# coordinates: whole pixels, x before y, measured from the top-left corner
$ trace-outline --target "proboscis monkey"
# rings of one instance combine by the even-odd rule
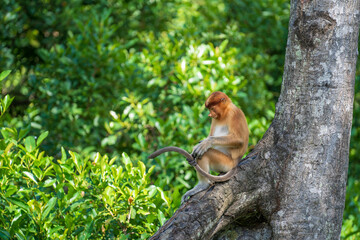
[[[161,149],[153,153],[149,158],[153,158],[164,152],[171,151],[175,151],[184,155],[190,163],[196,168],[199,182],[195,187],[187,192],[182,198],[182,202],[187,201],[188,198],[203,190],[207,189],[212,181],[219,182],[226,181],[234,175],[235,171],[235,167],[245,153],[248,146],[249,132],[246,119],[244,114],[239,108],[235,106],[227,95],[221,92],[213,92],[208,98],[205,103],[206,108],[210,111],[208,116],[212,118],[212,122],[210,130],[209,136],[194,147],[191,156],[184,150],[174,147],[169,147]],[[221,172],[227,172],[227,174],[220,176],[213,176],[209,174],[210,170]]]

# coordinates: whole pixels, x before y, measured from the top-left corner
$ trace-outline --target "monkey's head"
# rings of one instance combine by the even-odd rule
[[[205,106],[210,112],[208,116],[217,120],[221,120],[224,116],[225,117],[229,106],[230,106],[231,101],[230,99],[225,93],[217,91],[217,92],[212,93],[207,99],[205,103]]]

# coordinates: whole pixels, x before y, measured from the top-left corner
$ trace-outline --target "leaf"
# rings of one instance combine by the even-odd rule
[[[16,139],[17,135],[17,133],[16,129],[8,128],[2,128],[1,131],[2,134],[5,139],[10,139],[8,138]]]
[[[72,159],[75,164],[76,168],[79,173],[81,173],[83,168],[84,168],[82,159],[77,153],[70,151],[69,152],[69,153]]]
[[[138,161],[138,164],[140,168],[141,176],[141,177],[145,176],[145,173],[146,169],[145,165],[142,161]]]
[[[33,174],[34,172],[35,177],[41,181],[42,177],[42,171],[39,169],[35,167],[33,167],[32,170]]]
[[[10,150],[14,145],[13,141],[12,143],[11,141],[6,147],[4,152],[5,152],[7,155]]]
[[[138,138],[138,142],[140,146],[140,147],[144,148],[145,147],[145,143],[146,141],[142,133],[140,133],[139,135],[138,133],[138,137],[137,140]]]
[[[10,138],[10,135],[8,131],[7,132],[7,128],[2,128],[1,131],[1,133],[4,139],[6,139]]]
[[[81,193],[80,192],[76,192],[71,198],[69,201],[70,204],[77,200],[81,198]]]
[[[3,107],[3,111],[6,111],[14,99],[14,97],[10,98],[12,97],[9,97],[9,95],[6,95],[5,98],[4,98],[2,103]]]
[[[5,239],[3,240],[7,239],[11,239],[10,233],[4,230],[1,230],[0,228],[0,239]]]
[[[31,153],[31,152],[35,150],[36,147],[35,142],[35,138],[32,136],[28,136],[25,140],[25,147],[27,151]]]
[[[165,195],[162,189],[158,187],[156,187],[157,189],[160,193],[162,200],[166,203],[169,208],[170,206],[170,205],[168,201],[165,196]]]
[[[99,152],[97,152],[94,159],[94,163],[97,164],[101,158],[101,156]]]
[[[110,167],[112,164],[113,166],[113,164],[117,158],[116,156],[112,158],[109,162]]]
[[[41,166],[39,165],[43,166],[41,165],[46,164],[45,166],[48,166],[49,163],[47,161],[48,158],[44,157],[45,152],[43,151],[39,153],[37,157],[37,159],[39,162],[38,161],[37,166]]]
[[[104,199],[105,203],[110,204],[108,205],[112,206],[114,197],[114,194],[115,192],[112,187],[108,186],[107,186],[103,192],[102,195]]]
[[[19,140],[26,136],[29,132],[31,128],[31,125],[28,125],[26,128],[22,129],[20,129],[18,137]]]
[[[213,60],[205,60],[201,62],[203,63],[201,64],[208,65],[215,64],[215,61]]]
[[[11,70],[6,70],[0,73],[0,82],[6,78],[11,72]]]
[[[86,226],[85,230],[80,234],[79,240],[84,240],[88,239],[91,235],[94,225],[94,220],[91,220],[91,222],[89,222]]]
[[[148,194],[148,198],[150,199],[154,197],[156,195],[157,191],[156,187],[153,185],[152,185],[148,188],[151,188]]]
[[[63,171],[71,175],[72,175],[75,173],[73,172],[71,167],[67,165],[60,165],[61,169],[63,169]]]
[[[136,211],[134,207],[132,205],[130,208],[131,213],[130,216],[131,219],[135,219],[136,215]]]
[[[57,232],[59,232],[59,230],[62,230],[60,232],[65,233],[66,232],[68,229],[65,230],[65,232],[64,231],[63,229],[65,228],[62,226],[58,226],[53,228],[52,228],[50,232],[49,233],[50,236],[55,236],[53,234]]]
[[[46,131],[42,133],[37,140],[37,147],[39,147],[39,146],[48,135],[49,133],[49,131]]]
[[[15,216],[12,220],[11,222],[10,233],[14,232],[14,230],[18,230],[18,226],[21,221],[22,217],[23,217],[22,212],[20,209],[19,211],[17,211]]]
[[[54,176],[52,172],[50,172],[53,168],[53,166],[51,166],[47,168],[44,173],[43,176]]]
[[[165,223],[166,219],[166,218],[163,212],[159,210],[158,211],[158,219],[161,225],[163,225]]]
[[[33,174],[29,172],[25,171],[23,173],[33,181],[37,184],[38,184],[38,183],[35,178]]]
[[[155,165],[152,165],[148,171],[147,175],[149,178],[151,174],[155,168]]]
[[[128,155],[124,152],[123,154],[122,152],[122,160],[125,166],[129,165],[133,164],[132,163]]]
[[[66,214],[65,217],[65,223],[67,228],[71,227],[73,225],[74,219],[71,215],[72,214]]]
[[[22,232],[20,228],[16,234],[15,232],[16,237],[21,240],[26,240],[27,239],[23,232]]]
[[[57,199],[56,197],[52,197],[47,203],[45,206],[45,209],[41,217],[43,221],[47,216],[48,216],[50,212],[54,207],[56,204]]]
[[[62,178],[62,171],[60,167],[57,163],[52,162],[52,165],[54,169],[57,176],[58,177]]]
[[[183,180],[182,178],[178,178],[177,180],[181,183],[187,188],[191,188],[191,186],[188,182]]]
[[[219,47],[220,53],[222,53],[225,49],[226,47],[229,42],[229,40],[227,39],[225,40],[221,43]]]
[[[120,214],[119,220],[121,223],[125,223],[126,222],[127,214],[122,214],[121,216]]]
[[[52,186],[55,182],[56,184],[56,179],[47,179],[44,183],[43,187],[47,187]]]
[[[66,161],[67,157],[65,149],[62,147],[61,148],[61,162],[65,163],[64,162]]]
[[[12,185],[11,185],[7,188],[5,196],[8,197],[9,197],[14,194],[14,193],[18,191],[18,188],[16,186]]]
[[[6,199],[11,202],[13,204],[19,207],[27,213],[29,213],[29,206],[20,200],[19,200],[15,198],[10,197]]]

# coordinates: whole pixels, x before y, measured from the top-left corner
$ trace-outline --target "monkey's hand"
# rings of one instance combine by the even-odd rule
[[[204,153],[210,148],[213,147],[213,141],[210,137],[203,140],[193,148],[192,156],[195,158],[201,158]]]

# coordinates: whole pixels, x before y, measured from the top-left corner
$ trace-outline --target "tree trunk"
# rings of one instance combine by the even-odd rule
[[[357,56],[360,0],[292,0],[291,5],[290,22],[282,89],[276,108],[276,113],[272,124],[256,147],[237,167],[237,175],[227,182],[215,184],[205,192],[201,192],[179,208],[172,218],[161,227],[152,239],[329,239],[339,239],[340,235],[344,205],[348,162],[350,134],[352,119],[355,71]]]

